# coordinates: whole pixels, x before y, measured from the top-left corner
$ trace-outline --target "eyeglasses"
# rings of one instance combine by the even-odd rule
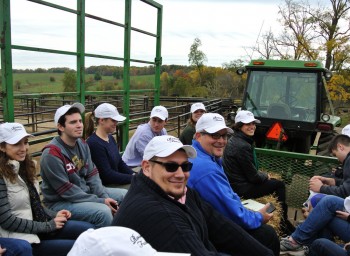
[[[213,139],[218,140],[222,137],[225,141],[228,137],[228,135],[226,132],[225,134],[213,133],[201,132],[201,134],[208,135],[212,137]]]
[[[150,160],[148,161],[153,162],[161,165],[164,166],[166,171],[169,172],[176,172],[180,166],[182,170],[184,172],[188,172],[192,169],[193,163],[189,162],[187,162],[180,164],[175,163],[171,162],[162,162],[154,160]]]

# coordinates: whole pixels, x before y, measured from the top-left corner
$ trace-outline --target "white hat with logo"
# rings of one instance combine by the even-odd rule
[[[94,256],[98,255],[105,256],[141,256],[176,255],[191,255],[189,254],[165,253],[157,252],[151,245],[147,243],[143,237],[137,232],[129,228],[118,226],[110,226],[97,229],[89,229],[81,234],[77,239],[67,256]]]
[[[225,119],[220,114],[214,113],[204,113],[199,119],[196,124],[196,132],[202,132],[204,131],[210,133],[215,133],[223,129],[226,129],[228,133],[233,133],[232,129],[226,126]]]
[[[150,118],[155,117],[157,117],[164,121],[165,120],[168,118],[168,113],[167,109],[163,106],[156,106],[152,109],[151,113]]]
[[[94,114],[96,118],[110,118],[116,121],[121,122],[125,120],[127,118],[121,115],[120,115],[117,109],[114,105],[107,103],[102,103],[94,110]]]
[[[25,137],[33,137],[33,135],[27,133],[23,125],[19,123],[7,123],[9,122],[1,124],[0,125],[0,143],[5,142],[12,145],[15,144]]]
[[[235,118],[235,123],[241,122],[245,124],[248,124],[252,122],[259,123],[261,123],[261,121],[255,118],[252,112],[246,110],[242,110],[238,112]]]
[[[178,150],[181,149],[185,150],[186,153],[189,158],[194,158],[198,155],[196,151],[192,146],[188,145],[183,145],[181,141],[177,138],[173,136],[167,135],[163,135],[161,136],[157,136],[153,138],[152,139],[147,145],[144,151],[143,159],[145,160],[149,160],[153,157],[155,156],[160,157],[166,157],[172,154]]]
[[[342,134],[346,135],[350,137],[350,124],[346,125],[342,130]]]
[[[55,125],[57,125],[59,120],[61,116],[65,115],[71,108],[78,108],[81,114],[85,111],[85,107],[80,103],[75,103],[71,105],[65,105],[57,109],[55,114],[54,119]]]
[[[193,113],[198,110],[202,110],[206,111],[206,109],[204,105],[205,104],[198,102],[200,103],[195,103],[191,105],[191,107],[190,112]]]

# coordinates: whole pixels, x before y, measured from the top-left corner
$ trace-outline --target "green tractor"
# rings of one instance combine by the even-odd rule
[[[324,68],[320,62],[316,61],[265,60],[252,60],[245,68],[237,70],[237,74],[242,75],[247,72],[247,80],[242,104],[242,108],[250,111],[262,122],[257,127],[255,134],[256,147],[283,150],[291,152],[306,153],[316,153],[320,155],[326,155],[327,151],[327,145],[334,135],[334,127],[341,125],[341,118],[334,115],[334,109],[326,87],[326,83],[332,76],[331,72]]]

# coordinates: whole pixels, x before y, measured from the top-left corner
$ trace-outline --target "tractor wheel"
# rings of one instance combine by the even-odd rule
[[[317,149],[317,155],[324,156],[329,156],[328,147],[328,146],[330,142],[333,138],[335,135],[334,133],[328,134],[323,133],[320,138],[319,141],[319,143]]]

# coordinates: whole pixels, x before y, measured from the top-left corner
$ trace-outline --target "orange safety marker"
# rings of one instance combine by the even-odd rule
[[[284,132],[284,130],[281,123],[280,122],[276,122],[271,126],[266,135],[266,138],[272,140],[281,141],[279,140],[286,141],[287,141],[288,137]]]

